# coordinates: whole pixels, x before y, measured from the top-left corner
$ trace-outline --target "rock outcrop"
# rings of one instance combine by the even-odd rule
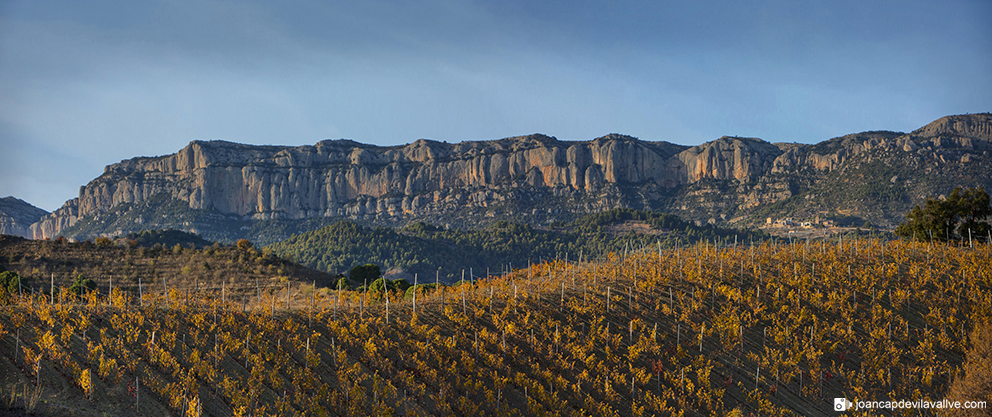
[[[177,202],[190,211],[253,221],[292,220],[334,217],[413,219],[483,207],[492,217],[494,207],[502,207],[504,215],[525,215],[529,212],[583,212],[619,207],[683,209],[689,217],[704,217],[746,210],[795,196],[832,173],[883,150],[921,156],[926,152],[963,161],[980,161],[992,135],[992,114],[945,117],[909,134],[890,132],[869,132],[839,137],[815,145],[770,143],[754,138],[725,137],[694,147],[640,140],[615,133],[589,141],[562,141],[540,134],[495,140],[451,144],[421,139],[404,146],[380,147],[347,140],[325,140],[310,146],[254,146],[221,141],[195,141],[173,155],[135,158],[106,167],[104,174],[82,187],[78,197],[29,227],[31,238],[53,237],[79,225],[112,219],[116,231],[89,225],[90,233],[121,233],[161,219],[135,212],[135,208],[156,199]],[[197,229],[195,218],[181,224],[188,229]],[[969,155],[963,156],[939,150],[951,147]],[[132,226],[120,226],[125,216]]]
[[[48,213],[43,216],[36,222],[30,225],[26,237],[34,239],[38,239],[51,238],[57,236],[64,230],[74,225],[78,219],[78,204],[79,198],[74,198],[69,200],[60,208],[52,213]]]
[[[25,237],[31,237],[33,234],[30,229],[31,225],[37,222],[49,212],[34,206],[24,201],[11,196],[4,198],[0,199],[0,234],[13,235]]]
[[[195,141],[174,155],[127,160],[107,167],[104,174],[81,188],[79,196],[32,227],[34,238],[50,237],[73,225],[79,218],[96,216],[122,204],[134,204],[162,194],[184,202],[193,210],[206,210],[260,220],[363,215],[402,216],[441,210],[466,203],[452,198],[454,190],[472,190],[469,204],[484,205],[497,201],[506,189],[523,187],[559,189],[576,193],[593,192],[608,184],[655,183],[663,187],[674,187],[685,180],[682,160],[672,157],[685,148],[674,144],[645,142],[621,135],[611,135],[587,142],[565,142],[541,134],[499,140],[450,144],[422,139],[406,146],[380,147],[345,140],[323,141],[311,146],[288,147],[254,146],[218,141]]]
[[[750,181],[767,174],[772,168],[772,162],[778,155],[782,154],[782,150],[774,145],[759,139],[749,138],[723,137],[718,140],[688,149],[678,155],[679,160],[686,169],[686,175],[683,182],[696,182],[703,179]]]

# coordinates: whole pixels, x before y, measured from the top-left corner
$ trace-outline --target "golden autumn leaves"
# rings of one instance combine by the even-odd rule
[[[804,244],[717,247],[703,244],[683,248],[635,251],[584,263],[544,262],[504,275],[418,293],[416,315],[401,293],[389,294],[390,321],[385,319],[385,299],[369,300],[354,292],[320,294],[302,310],[245,309],[242,301],[207,293],[186,299],[174,290],[169,299],[153,303],[148,293],[142,309],[130,294],[116,290],[110,297],[93,294],[71,304],[69,298],[23,297],[0,315],[5,338],[19,338],[18,365],[26,377],[35,377],[42,361],[66,374],[88,399],[107,401],[112,387],[140,378],[142,401],[158,401],[179,414],[194,415],[202,410],[237,415],[411,414],[582,415],[672,415],[684,410],[700,414],[724,413],[737,408],[773,415],[829,407],[821,398],[939,398],[948,385],[967,348],[967,331],[992,313],[992,266],[983,246],[975,249],[915,243],[850,240]]]

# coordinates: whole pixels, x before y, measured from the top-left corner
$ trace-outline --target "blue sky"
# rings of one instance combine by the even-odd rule
[[[195,139],[221,139],[245,143],[303,145],[330,137],[391,146],[423,138],[453,142],[543,133],[567,140],[587,140],[616,131],[648,140],[694,145],[726,135],[758,137],[773,142],[814,142],[866,130],[910,131],[944,115],[992,111],[992,2],[986,1],[552,1],[238,1],[0,1],[0,196],[13,195],[48,210],[56,209],[109,164],[132,157],[171,154]]]

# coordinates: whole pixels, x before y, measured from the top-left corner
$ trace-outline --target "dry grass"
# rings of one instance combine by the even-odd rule
[[[971,347],[968,351],[965,363],[961,372],[952,384],[947,397],[952,401],[984,401],[987,407],[983,409],[962,409],[954,410],[948,415],[961,416],[986,416],[992,413],[992,385],[992,322],[985,322],[975,327],[970,336]]]

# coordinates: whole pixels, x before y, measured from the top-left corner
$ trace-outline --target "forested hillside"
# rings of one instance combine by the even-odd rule
[[[625,209],[616,209],[601,213],[588,215],[572,223],[558,223],[544,230],[522,224],[498,221],[483,229],[465,230],[445,229],[420,222],[414,223],[398,230],[383,227],[369,228],[345,221],[310,232],[292,236],[286,240],[266,247],[274,253],[297,261],[309,267],[332,272],[343,272],[354,266],[369,263],[380,265],[383,269],[428,275],[433,279],[438,273],[442,282],[452,282],[462,278],[462,269],[477,276],[500,273],[511,266],[520,267],[528,263],[571,256],[573,260],[580,256],[587,259],[613,251],[618,252],[649,246],[673,247],[679,244],[690,244],[700,240],[748,242],[767,238],[760,232],[697,226],[672,215]],[[623,228],[629,223],[640,224],[642,228]]]

